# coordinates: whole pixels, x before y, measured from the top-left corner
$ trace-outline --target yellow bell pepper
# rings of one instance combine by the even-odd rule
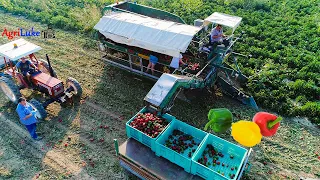
[[[240,144],[247,147],[252,147],[260,143],[262,138],[262,134],[261,134],[259,126],[255,123],[254,122],[242,120],[232,124],[232,130],[231,134],[236,141]]]

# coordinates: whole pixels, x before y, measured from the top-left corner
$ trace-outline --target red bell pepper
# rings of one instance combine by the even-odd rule
[[[260,128],[261,134],[264,136],[273,136],[275,133],[276,135],[277,129],[278,129],[280,125],[280,121],[282,120],[282,117],[277,117],[276,115],[265,112],[258,112],[253,118],[253,122],[255,122]]]

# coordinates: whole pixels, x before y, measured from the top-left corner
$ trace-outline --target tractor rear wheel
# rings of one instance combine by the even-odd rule
[[[34,99],[31,99],[29,102],[29,104],[34,108],[32,109],[36,110],[36,114],[35,115],[37,119],[45,119],[47,117],[47,113],[45,109],[42,104],[38,101]]]
[[[12,78],[2,77],[0,79],[0,86],[3,92],[13,103],[18,104],[18,100],[21,96],[21,94],[19,90],[19,87],[17,86]]]
[[[67,89],[71,88],[74,90],[72,90],[74,95],[78,97],[81,97],[82,93],[82,88],[80,84],[76,79],[69,77],[66,82]]]
[[[41,66],[39,67],[39,71],[40,70],[45,73],[50,75],[50,70],[49,65],[45,60],[41,59],[39,61],[41,62]],[[52,67],[53,74],[56,79],[57,77],[57,75],[54,69]]]

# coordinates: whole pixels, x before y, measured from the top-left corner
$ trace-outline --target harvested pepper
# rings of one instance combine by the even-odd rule
[[[265,112],[258,112],[253,118],[253,122],[255,122],[260,128],[261,134],[264,136],[273,136],[275,133],[276,135],[277,129],[278,129],[280,125],[280,121],[282,120],[282,117],[277,117],[276,115]]]
[[[255,123],[250,121],[241,120],[237,122],[232,124],[232,129],[231,134],[236,141],[240,144],[247,147],[252,147],[256,145],[261,142],[262,137],[259,126]]]
[[[204,130],[206,130],[209,128],[211,128],[214,132],[219,133],[226,132],[231,126],[233,118],[232,114],[228,109],[224,108],[219,108],[215,109],[211,109],[208,114],[208,118],[209,122],[205,125]]]

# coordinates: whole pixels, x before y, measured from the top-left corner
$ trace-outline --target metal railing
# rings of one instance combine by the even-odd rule
[[[142,62],[142,59],[145,59],[141,57],[140,56],[129,53],[122,52],[116,49],[113,50],[115,50],[118,52],[127,54],[129,58],[129,60],[113,55],[112,55],[109,53],[108,53],[104,56],[103,57],[107,56],[115,59],[118,60],[122,61],[129,64],[129,66],[125,65],[124,64],[113,61],[114,62],[113,64],[123,67],[123,66],[127,67],[126,69],[132,70],[136,72],[139,71],[140,74],[146,75],[154,79],[158,79],[164,72],[160,71],[156,69],[154,69],[154,74],[152,75],[145,72],[144,70],[147,70],[147,66],[144,66]],[[137,58],[139,63],[140,64],[137,64],[132,61],[133,57]],[[164,66],[168,68],[170,66],[161,63],[157,63]],[[134,64],[140,70],[138,70],[133,67]],[[156,73],[160,74],[159,76],[155,76]],[[112,49],[114,48],[106,47]],[[113,60],[108,60],[111,61]]]
[[[132,66],[134,63],[136,66],[140,66],[140,72],[144,74],[145,75],[149,74],[144,71],[144,69],[147,69],[147,66],[144,66],[142,62],[142,59],[150,61],[138,55],[127,52],[121,51],[118,49],[110,47],[103,45],[105,49],[111,49],[124,54],[128,55],[129,59],[129,60],[116,56],[112,55],[109,53],[108,53],[104,56],[108,56],[122,61],[126,63],[129,63],[129,67],[128,65],[127,67],[133,70],[135,70]],[[183,75],[188,68],[188,67],[184,69],[180,68],[174,70],[171,74],[175,74],[177,72],[181,72]],[[158,61],[157,64],[162,65],[162,66],[168,68],[166,69],[170,69],[170,66],[167,64],[162,63]],[[154,72],[160,74],[159,78],[165,72],[154,69]],[[134,57],[139,59],[139,64],[132,62],[132,60]],[[203,61],[203,59],[192,57],[194,59],[199,61]],[[120,64],[116,62],[114,62],[121,66],[125,66],[127,65]],[[156,79],[158,78],[158,76],[150,75],[152,76]],[[195,76],[194,74],[189,73],[190,75]],[[105,51],[101,51],[99,47],[100,52],[104,52]],[[190,57],[192,56],[187,56],[187,55],[185,56]]]

